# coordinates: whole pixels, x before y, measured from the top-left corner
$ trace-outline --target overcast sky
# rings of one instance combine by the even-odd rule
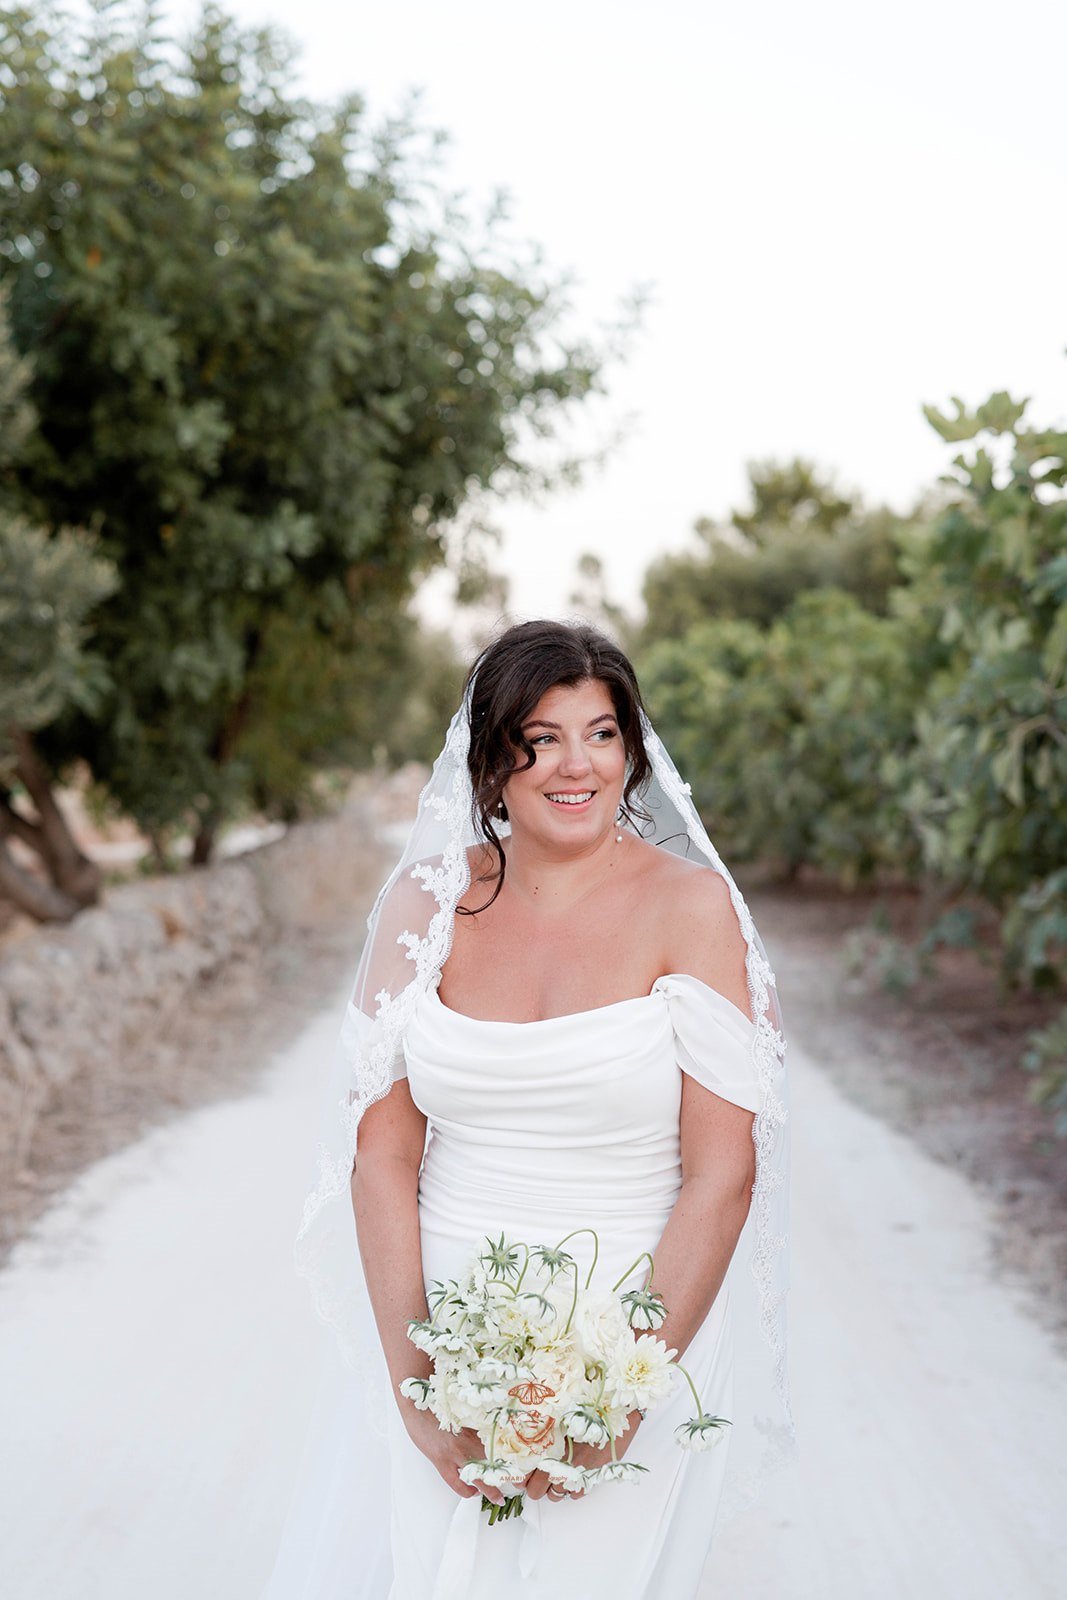
[[[302,87],[319,98],[358,89],[374,114],[396,110],[411,87],[424,90],[419,120],[448,131],[447,180],[476,198],[504,186],[512,195],[511,230],[542,245],[547,263],[577,276],[576,315],[590,331],[611,320],[631,285],[651,282],[655,295],[627,364],[612,373],[610,403],[580,433],[584,443],[626,415],[636,419],[625,446],[579,490],[560,492],[539,507],[516,503],[496,508],[506,541],[495,562],[510,578],[512,614],[569,616],[575,556],[588,548],[603,557],[612,596],[636,608],[644,566],[659,549],[685,547],[696,516],[719,516],[744,497],[747,459],[806,454],[870,497],[902,506],[949,464],[950,453],[922,418],[922,403],[977,402],[999,387],[1033,398],[1033,416],[1043,424],[1067,423],[1067,219],[1063,125],[1067,7],[1058,1],[898,0],[893,6],[861,7],[852,0],[765,0],[761,6],[544,0],[524,7],[470,0],[369,5],[322,0],[231,0],[226,8],[246,22],[277,22],[302,45]],[[195,16],[199,6],[175,0],[167,14],[176,22]],[[426,614],[443,615],[440,585],[426,595]]]

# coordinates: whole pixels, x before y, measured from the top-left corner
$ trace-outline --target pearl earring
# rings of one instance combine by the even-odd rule
[[[623,812],[620,805],[616,819],[616,826],[620,828],[622,824]],[[617,831],[615,838],[616,842],[622,842],[622,835],[621,831]]]

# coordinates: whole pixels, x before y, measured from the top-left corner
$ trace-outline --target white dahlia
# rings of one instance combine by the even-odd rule
[[[669,1394],[674,1370],[670,1364],[677,1351],[668,1348],[664,1341],[647,1334],[636,1338],[628,1329],[626,1335],[617,1342],[610,1359],[606,1381],[606,1392],[611,1402],[626,1409],[645,1408]]]

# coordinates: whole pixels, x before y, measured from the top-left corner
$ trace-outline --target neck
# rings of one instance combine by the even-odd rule
[[[507,866],[505,883],[525,900],[548,911],[567,910],[603,883],[618,864],[620,854],[625,848],[625,834],[622,843],[616,840],[617,827],[613,824],[608,831],[589,845],[563,855],[551,846],[524,831],[514,830],[504,845]]]

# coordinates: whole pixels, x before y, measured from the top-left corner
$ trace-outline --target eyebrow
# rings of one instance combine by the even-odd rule
[[[523,730],[535,726],[541,726],[556,731],[561,731],[561,725],[556,723],[539,719],[534,719],[522,725]],[[585,726],[591,727],[597,723],[608,720],[617,721],[613,713],[603,713],[592,719]]]

